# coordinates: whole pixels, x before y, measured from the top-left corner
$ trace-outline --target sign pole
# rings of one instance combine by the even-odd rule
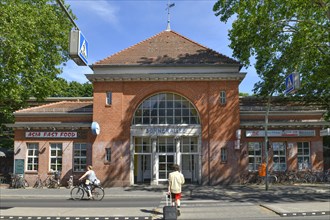
[[[66,8],[61,1],[62,0],[56,0],[60,6],[64,11],[70,20],[77,30],[79,30],[79,28],[73,19],[70,14],[67,10]]]

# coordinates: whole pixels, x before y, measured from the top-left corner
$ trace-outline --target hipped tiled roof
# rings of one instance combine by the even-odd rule
[[[100,61],[96,62],[93,66],[104,65],[167,65],[171,64],[176,65],[208,65],[231,64],[241,64],[237,61],[208,48],[197,43],[173,31],[164,31],[156,35],[130,47],[112,55]]]
[[[60,101],[62,102],[57,102],[39,106],[35,107],[27,108],[20,110],[16,111],[15,114],[26,113],[92,113],[93,111],[93,102],[91,101],[82,102],[78,101]]]

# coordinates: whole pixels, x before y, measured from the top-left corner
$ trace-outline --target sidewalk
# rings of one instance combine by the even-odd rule
[[[247,186],[234,185],[232,186],[211,186],[185,185],[183,191],[183,195],[180,219],[227,219],[228,217],[237,218],[255,219],[261,215],[270,216],[283,216],[330,215],[330,184],[317,184],[315,185],[301,185],[287,186],[277,185],[271,186],[267,192],[264,186],[257,185]],[[155,207],[131,207],[109,208],[18,208],[10,208],[6,209],[6,204],[1,204],[1,219],[5,219],[11,216],[17,216],[16,220],[20,216],[27,216],[54,217],[58,219],[79,219],[79,217],[93,219],[162,219],[162,208],[165,204],[165,199],[163,194],[168,187],[160,185],[160,186],[139,185],[124,188],[120,187],[108,188],[105,189],[105,200],[118,197],[124,198],[141,197],[159,198],[159,204],[155,204]],[[65,198],[70,199],[70,189],[35,189],[31,188],[25,189],[6,189],[0,188],[1,198],[39,198],[43,197],[52,198]]]

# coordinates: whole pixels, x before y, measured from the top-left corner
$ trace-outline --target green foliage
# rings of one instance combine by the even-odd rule
[[[330,2],[325,0],[312,0],[310,1],[302,0],[264,1],[256,0],[218,0],[213,9],[216,16],[219,16],[222,22],[227,22],[231,17],[235,18],[231,29],[229,35],[231,42],[230,46],[233,50],[233,56],[239,59],[246,67],[250,65],[250,58],[255,56],[256,60],[255,69],[262,80],[254,85],[254,93],[266,96],[273,93],[282,94],[285,89],[284,80],[287,75],[293,72],[300,72],[301,80],[301,89],[293,96],[298,96],[306,102],[317,102],[324,105],[330,110],[330,40]]]
[[[52,94],[50,95],[53,97],[92,97],[93,95],[93,88],[91,83],[89,82],[82,84],[79,83],[74,81],[72,82],[68,82],[61,78],[59,78],[56,86],[57,90]]]
[[[241,93],[240,91],[239,96],[244,96],[242,97],[249,96],[249,93]]]
[[[12,112],[18,109],[26,106],[26,102],[31,96],[41,100],[53,93],[59,88],[56,88],[58,78],[56,76],[61,73],[59,65],[68,60],[68,52],[69,32],[73,26],[63,11],[55,0],[1,0],[0,5],[0,99],[0,119],[2,123],[13,120]]]

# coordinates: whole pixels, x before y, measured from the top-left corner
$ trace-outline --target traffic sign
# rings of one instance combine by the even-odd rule
[[[76,64],[80,66],[84,66],[88,65],[88,42],[84,36],[81,31],[77,30],[72,30],[70,33],[70,40],[69,53],[70,57],[74,60]]]
[[[78,55],[83,61],[87,66],[88,64],[88,43],[86,39],[82,33],[83,32],[79,31],[79,48]]]
[[[294,76],[295,75],[292,74],[288,75],[285,79],[285,83],[286,87],[285,94],[287,94],[293,92],[295,88],[294,85]]]
[[[296,73],[292,73],[288,75],[285,79],[285,83],[286,87],[285,94],[293,93],[297,91],[300,87],[300,78],[299,74],[295,72]]]

